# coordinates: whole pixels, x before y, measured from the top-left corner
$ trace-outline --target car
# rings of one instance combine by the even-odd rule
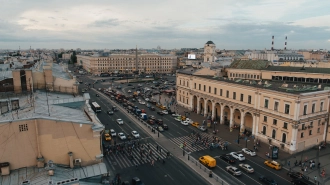
[[[242,163],[238,165],[240,166],[239,167],[241,168],[248,173],[254,173],[254,170],[250,165]]]
[[[192,123],[194,122],[189,118],[187,118],[184,120],[191,124]]]
[[[194,127],[198,127],[199,125],[199,123],[198,122],[194,122],[190,124]]]
[[[271,168],[278,170],[282,169],[281,168],[281,165],[277,162],[273,160],[272,161],[270,160],[266,160],[264,163],[265,165],[270,167]]]
[[[155,119],[156,119],[154,115],[150,115],[149,118],[154,120]]]
[[[144,185],[144,184],[138,177],[134,177],[133,179],[132,177],[132,185]]]
[[[167,124],[163,124],[163,126],[162,126],[164,130],[168,130],[168,125]]]
[[[136,131],[132,131],[131,133],[133,137],[137,139],[138,138],[140,138],[140,136],[138,132]]]
[[[229,155],[230,155],[237,160],[242,161],[246,160],[245,159],[244,155],[239,153],[234,152],[230,152]]]
[[[113,138],[114,137],[117,135],[115,131],[113,130],[115,129],[110,129],[110,134]]]
[[[259,180],[267,184],[268,185],[278,185],[276,181],[273,179],[269,177],[261,176],[260,175]]]
[[[178,118],[174,118],[175,120],[181,122],[181,120],[182,122],[181,117],[176,117]]]
[[[221,159],[228,163],[235,163],[235,159],[229,155],[221,155],[220,158]]]
[[[145,101],[148,102],[149,102],[150,99],[149,98],[145,98]]]
[[[85,90],[84,89],[80,92],[85,93]]]
[[[157,131],[161,132],[165,131],[164,130],[162,126],[156,126],[154,127]]]
[[[207,127],[203,126],[198,126],[197,128],[203,132],[207,131]]]
[[[96,94],[96,97],[99,97],[99,94]]]
[[[314,185],[314,183],[312,183],[308,180],[304,179],[292,179],[291,182],[291,184],[296,185]]]
[[[309,180],[309,177],[304,175],[302,175],[304,174],[300,172],[296,172],[290,171],[292,172],[288,172],[287,175],[292,178],[295,179],[302,179]]]
[[[256,152],[252,150],[247,148],[243,148],[242,151],[246,154],[250,155],[251,156],[256,156]]]
[[[123,125],[124,123],[122,119],[117,119],[116,121],[119,125]]]
[[[168,111],[166,110],[161,111],[163,112],[163,114],[167,115],[168,113]]]
[[[181,121],[181,124],[187,126],[189,125],[189,122],[185,121]]]
[[[162,125],[163,124],[163,120],[162,119],[158,119],[154,121],[159,125]]]
[[[112,106],[112,110],[115,112],[118,111],[118,110],[116,106]]]
[[[129,90],[126,92],[130,93],[133,91]]]
[[[129,83],[127,86],[131,86],[133,85]]]
[[[239,169],[233,166],[227,166],[226,169],[226,171],[230,173],[235,176],[238,176],[242,174],[243,173],[239,170],[237,170]]]
[[[154,107],[150,107],[150,110],[155,111],[155,108]]]
[[[108,110],[107,113],[109,115],[113,115],[115,113],[111,110]]]
[[[157,111],[157,114],[162,115],[163,115],[165,114],[161,111]]]
[[[125,140],[126,138],[125,134],[121,132],[117,134],[119,135],[118,136],[121,140]]]

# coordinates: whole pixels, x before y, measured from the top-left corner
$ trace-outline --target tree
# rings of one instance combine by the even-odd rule
[[[76,63],[77,63],[76,51],[73,51],[73,54],[72,54],[70,59],[71,63],[75,64]]]

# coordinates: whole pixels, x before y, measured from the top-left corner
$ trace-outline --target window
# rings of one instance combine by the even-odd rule
[[[264,116],[264,122],[267,122],[267,116]]]
[[[244,94],[241,94],[240,97],[240,101],[242,101],[243,103],[244,99]]]
[[[290,105],[289,104],[285,104],[285,114],[289,114],[290,110]]]
[[[315,111],[315,103],[313,103],[312,106],[312,113],[316,112]]]
[[[321,125],[321,120],[318,120],[318,125]]]
[[[204,93],[206,90],[206,85],[204,85]]]
[[[26,124],[23,124],[19,125],[19,132],[28,131],[28,125]]]
[[[317,131],[317,133],[320,133],[320,128],[318,128]]]
[[[180,81],[180,86],[181,84],[181,79]]]
[[[226,97],[229,98],[229,91],[227,89],[226,93]]]
[[[277,125],[277,120],[275,119],[273,119],[273,125]]]
[[[304,136],[304,132],[301,133],[301,138],[305,137]]]
[[[302,124],[302,130],[305,130],[306,129],[305,124]]]
[[[209,93],[211,93],[211,87],[209,85]]]
[[[251,100],[252,98],[249,94],[248,99],[248,103],[251,104]]]
[[[303,115],[307,115],[307,105],[304,105],[303,111]]]
[[[217,88],[214,88],[214,94],[217,94]]]
[[[233,92],[233,99],[236,99],[236,92]]]
[[[201,90],[201,84],[199,84],[199,90]]]
[[[278,111],[279,102],[275,101],[274,104],[274,110],[277,111]]]
[[[194,89],[196,89],[196,83],[194,83]]]
[[[272,131],[272,138],[275,139],[276,137],[276,130],[274,128]]]
[[[312,135],[312,130],[309,130],[309,135]]]
[[[285,143],[286,141],[286,133],[283,133],[282,136],[282,142]]]
[[[220,96],[222,96],[222,92],[223,92],[221,88],[220,90]]]
[[[284,122],[283,127],[285,129],[287,129],[288,125],[288,123]]]
[[[265,136],[266,132],[266,126],[263,126],[262,134],[264,134]]]
[[[267,108],[268,108],[269,100],[267,99],[265,99],[264,103],[264,107]]]
[[[324,102],[321,102],[320,105],[320,110],[322,113],[323,109]]]

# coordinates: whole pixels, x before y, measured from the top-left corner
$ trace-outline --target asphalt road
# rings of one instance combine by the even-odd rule
[[[185,126],[174,120],[174,118],[170,115],[159,115],[154,111],[148,110],[146,105],[139,105],[136,101],[136,105],[140,108],[144,108],[149,116],[154,115],[157,119],[161,119],[169,126],[169,130],[162,133],[172,142],[179,145],[185,142],[189,144],[188,150],[192,152],[191,155],[196,159],[203,155],[210,155],[217,158],[217,167],[212,171],[215,173],[226,181],[229,182],[243,184],[263,184],[258,179],[260,175],[268,176],[276,180],[280,185],[290,184],[290,178],[286,175],[287,171],[283,169],[278,171],[271,169],[263,164],[264,161],[260,158],[256,157],[252,157],[245,155],[246,159],[244,162],[250,165],[254,168],[255,172],[254,174],[247,174],[244,170],[242,175],[238,177],[233,176],[225,171],[225,167],[229,165],[217,157],[222,154],[226,154],[233,151],[237,152],[241,150],[238,146],[229,144],[227,152],[220,149],[215,149],[211,150],[206,147],[201,146],[193,147],[189,145],[193,140],[188,136],[192,131],[199,132],[196,128],[189,126]],[[127,168],[120,168],[120,166],[116,164],[111,166],[116,166],[112,169],[122,174],[128,174],[130,177],[132,173],[137,175],[142,178],[144,170],[149,170],[148,173],[154,173],[157,175],[164,174],[158,177],[164,177],[164,179],[159,181],[160,184],[164,183],[176,184],[173,182],[178,181],[182,184],[184,182],[179,180],[184,176],[186,177],[184,183],[188,179],[193,179],[188,175],[194,173],[185,166],[183,165],[175,165],[181,161],[177,161],[172,158],[170,162],[168,162],[164,165],[156,163],[155,167],[152,167],[148,164],[143,165],[137,170],[133,167],[127,166]],[[98,114],[100,121],[105,124],[106,129],[114,128],[117,133],[121,131],[128,134],[133,130],[138,131],[143,139],[142,140],[147,143],[155,144],[153,140],[149,138],[148,134],[144,133],[140,127],[134,124],[128,124],[130,120],[125,114],[120,111],[111,116],[107,115],[105,111],[110,108],[115,103],[110,103],[101,96],[96,98],[94,91],[89,91],[92,100],[98,102],[102,108],[102,113]],[[102,87],[109,87],[109,81],[108,82],[95,84],[95,88]],[[120,126],[114,122],[119,118],[124,119],[124,126]],[[123,87],[122,89],[126,95],[127,90],[132,87],[121,84]],[[85,77],[79,77],[84,79],[84,82],[92,82],[95,81]],[[153,181],[156,178],[148,178],[151,174],[142,179]],[[201,133],[203,138],[212,135],[205,133]],[[175,166],[170,169],[168,163],[171,163],[172,161]],[[161,169],[160,171],[156,170],[150,170],[152,168],[158,169],[157,167]],[[232,166],[238,167],[238,162]],[[196,184],[196,182],[191,180],[192,184]],[[156,182],[151,182],[149,183],[153,184]],[[139,173],[141,169],[141,175]],[[197,184],[203,184],[202,182]]]

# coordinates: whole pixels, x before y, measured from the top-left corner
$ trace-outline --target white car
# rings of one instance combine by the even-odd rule
[[[181,117],[181,115],[176,113],[177,114],[172,114],[173,117]]]
[[[256,156],[256,152],[247,148],[243,148],[242,151],[247,154],[251,156]]]
[[[126,138],[125,134],[121,132],[119,133],[118,134],[118,135],[121,140],[125,140]]]
[[[176,119],[175,117],[175,120],[181,122],[182,120],[182,119],[177,117]]]
[[[240,165],[239,163],[239,167],[241,168],[248,173],[254,173],[254,170],[250,165],[241,163]]]
[[[151,100],[149,98],[145,98],[145,101],[148,102]]]
[[[116,120],[119,125],[123,125],[124,123],[122,119],[118,119]]]
[[[163,114],[166,114],[167,116],[168,112],[167,110],[163,110],[163,112],[162,110]]]
[[[186,120],[184,120],[191,124],[194,122],[189,118],[186,118]]]
[[[116,131],[115,133],[114,129],[110,129],[110,135],[113,137],[117,136],[116,135]]]
[[[242,174],[242,172],[235,167],[231,166],[227,166],[226,168],[226,172],[227,171],[233,175],[236,176],[238,176]]]
[[[181,121],[181,124],[187,126],[189,125],[189,122],[185,121]]]
[[[143,105],[146,103],[143,101],[138,102]]]
[[[131,93],[131,90],[126,91],[129,93]]]
[[[234,152],[230,152],[229,155],[230,155],[234,158],[240,161],[244,161],[245,159],[244,155],[239,153]]]
[[[131,133],[134,138],[140,138],[140,136],[138,132],[136,131],[132,131]]]

